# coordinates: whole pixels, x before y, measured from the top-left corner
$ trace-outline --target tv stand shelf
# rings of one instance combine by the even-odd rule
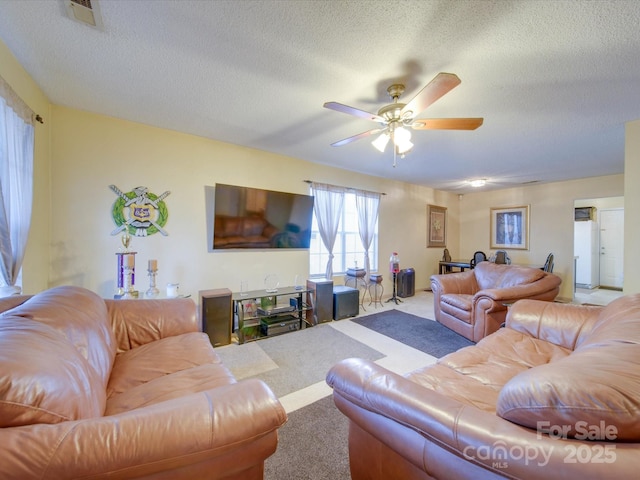
[[[232,299],[234,319],[234,330],[237,334],[239,344],[251,341],[299,330],[312,325],[305,322],[305,313],[311,308],[303,300],[303,295],[308,292],[308,288],[282,287],[273,292],[264,290],[258,290],[241,293],[237,292],[232,294]]]

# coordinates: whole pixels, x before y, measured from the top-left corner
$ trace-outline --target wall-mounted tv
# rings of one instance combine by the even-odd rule
[[[211,246],[213,250],[230,249],[280,249],[284,248],[299,249],[308,249],[310,244],[314,197],[313,196],[222,184],[216,184],[213,190],[213,237]]]

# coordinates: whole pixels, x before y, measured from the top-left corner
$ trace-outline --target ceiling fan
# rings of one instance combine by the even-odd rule
[[[474,130],[483,124],[483,118],[451,118],[429,119],[416,119],[416,117],[437,100],[461,83],[457,75],[449,73],[440,73],[429,83],[407,104],[401,103],[398,100],[405,90],[404,84],[393,84],[386,90],[394,102],[380,108],[377,114],[372,113],[336,102],[327,102],[322,106],[326,108],[358,117],[378,122],[380,127],[349,137],[331,144],[336,147],[345,145],[354,141],[376,134],[381,133],[371,144],[383,153],[390,139],[394,148],[394,157],[393,166],[396,167],[396,155],[403,155],[411,150],[413,146],[411,142],[411,133],[408,128],[416,130],[448,129],[455,130]]]

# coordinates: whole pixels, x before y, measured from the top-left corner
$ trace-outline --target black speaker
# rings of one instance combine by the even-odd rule
[[[403,298],[413,296],[415,293],[415,273],[413,268],[401,269],[397,275],[397,295]]]
[[[359,290],[355,288],[344,286],[335,286],[333,289],[333,319],[338,320],[350,317],[356,317],[359,313]]]
[[[333,317],[333,281],[324,279],[309,279],[307,282],[307,304],[312,308],[306,312],[306,322],[311,325],[317,325],[317,324],[331,321]]]
[[[232,293],[228,288],[199,291],[202,330],[207,333],[214,347],[231,344],[232,322]]]

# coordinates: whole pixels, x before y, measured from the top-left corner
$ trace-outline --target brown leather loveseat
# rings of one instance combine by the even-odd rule
[[[351,475],[354,480],[424,479],[491,479],[502,478],[534,480],[563,479],[605,479],[628,480],[637,478],[640,452],[640,293],[620,298],[603,308],[527,300],[517,301],[507,315],[506,326],[477,343],[441,358],[437,363],[402,376],[393,373],[370,361],[355,359],[344,360],[332,368],[327,377],[336,405],[349,419],[349,448]]]
[[[434,297],[435,319],[452,330],[474,342],[496,331],[504,323],[508,305],[520,299],[532,299],[552,301],[558,296],[561,279],[557,275],[530,267],[480,262],[474,269],[463,272],[431,276],[431,285]]]
[[[85,289],[77,287],[57,287],[36,295],[0,299],[0,479],[161,478],[260,479],[263,475],[264,460],[276,450],[277,430],[287,419],[280,402],[265,384],[257,380],[236,381],[214,351],[207,335],[200,331],[194,302],[189,299],[143,300],[105,300]]]

